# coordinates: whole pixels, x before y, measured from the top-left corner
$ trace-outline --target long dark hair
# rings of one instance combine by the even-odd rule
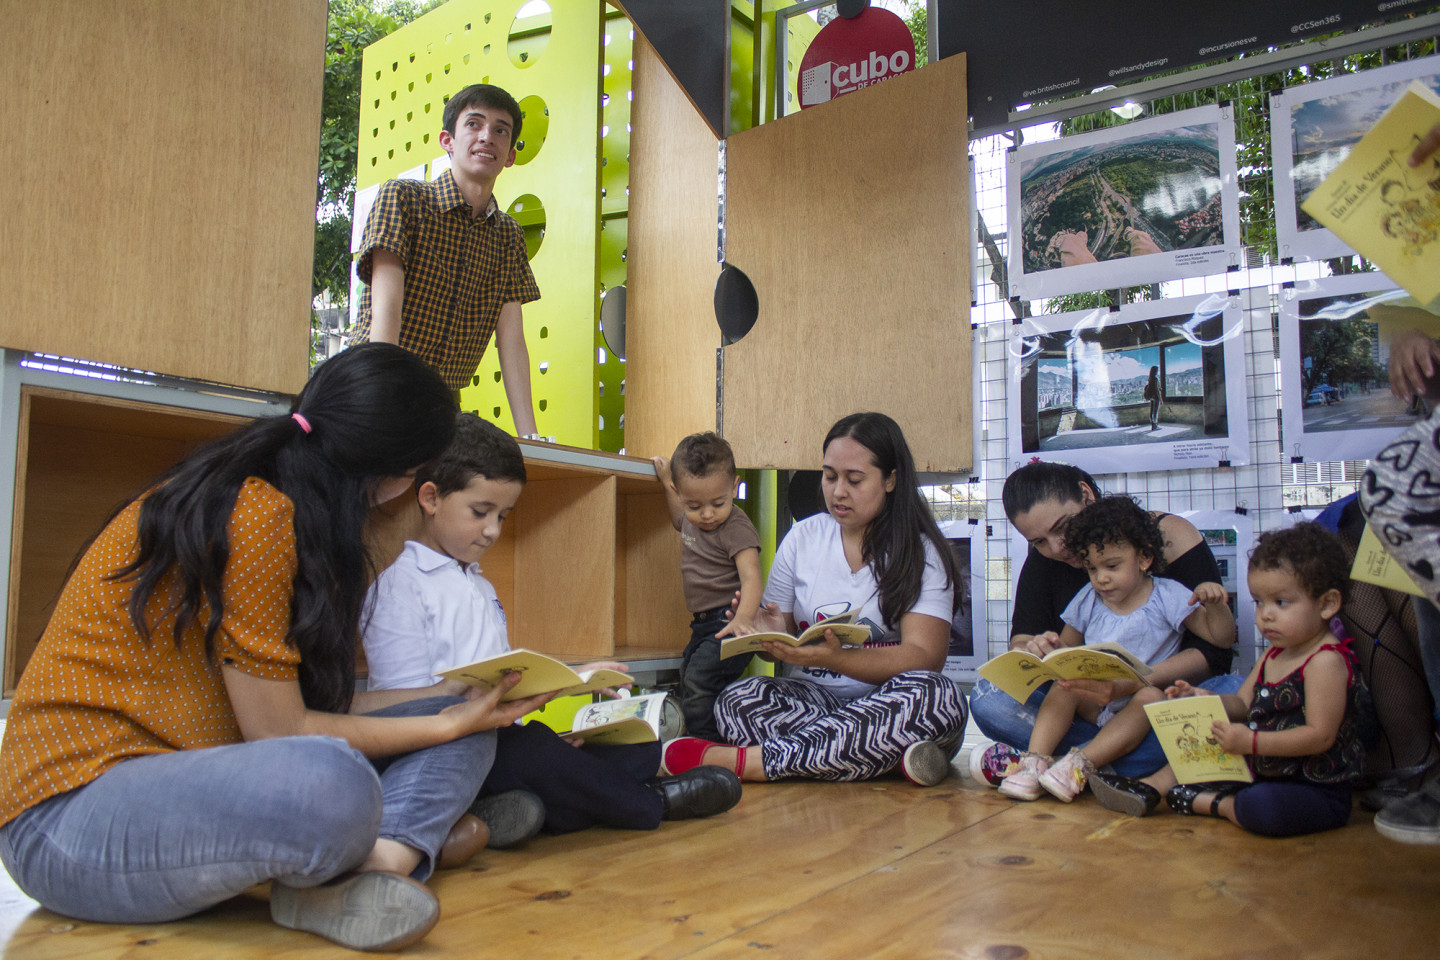
[[[1030,510],[1039,503],[1053,500],[1063,503],[1085,503],[1081,486],[1088,486],[1095,499],[1102,495],[1098,483],[1088,472],[1069,464],[1036,461],[1018,468],[1007,477],[1002,490],[1002,506],[1007,517],[1012,523],[1017,516]]]
[[[448,442],[455,425],[456,399],[435,371],[409,352],[391,344],[371,343],[352,348],[318,367],[293,407],[311,427],[308,433],[291,415],[260,418],[187,457],[161,477],[142,503],[138,524],[138,552],[133,561],[110,576],[135,581],[128,609],[133,624],[147,643],[152,637],[145,609],[158,590],[165,599],[164,615],[174,615],[173,639],[177,647],[202,610],[208,613],[204,637],[206,657],[214,658],[214,640],[222,621],[224,576],[229,557],[228,527],[239,490],[248,477],[258,477],[284,493],[293,504],[297,562],[287,643],[299,651],[301,692],[309,708],[338,712],[348,709],[355,683],[354,656],[366,588],[373,572],[363,537],[373,483],[379,478],[401,476],[438,455]]]
[[[919,600],[926,559],[923,540],[928,538],[934,546],[949,585],[953,588],[952,614],[961,601],[961,583],[952,547],[939,529],[919,490],[913,457],[899,425],[887,415],[873,411],[847,415],[832,426],[824,441],[822,452],[837,438],[848,437],[866,448],[884,477],[895,476],[894,489],[887,493],[881,512],[867,526],[862,542],[862,557],[871,566],[877,582],[882,616],[887,625],[898,626],[900,620]]]

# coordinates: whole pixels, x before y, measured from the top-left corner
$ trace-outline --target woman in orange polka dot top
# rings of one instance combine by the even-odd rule
[[[363,531],[370,508],[407,490],[411,473],[446,447],[455,421],[455,397],[431,368],[402,348],[378,343],[356,347],[319,366],[289,416],[259,419],[184,460],[114,516],[79,558],[18,687],[0,753],[0,859],[22,890],[53,911],[89,921],[147,923],[187,916],[268,880],[275,922],[361,949],[392,949],[421,938],[438,919],[438,902],[424,885],[449,830],[476,795],[493,758],[494,729],[537,707],[544,697],[500,705],[499,693],[403,699],[421,692],[355,693],[355,656],[369,567]]]

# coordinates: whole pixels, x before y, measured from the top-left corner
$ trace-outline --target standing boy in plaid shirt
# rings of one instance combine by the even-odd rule
[[[518,435],[537,434],[531,391],[529,358],[523,330],[522,305],[541,296],[529,265],[523,228],[499,208],[492,191],[500,171],[514,163],[522,122],[519,105],[503,88],[477,83],[458,92],[446,102],[439,142],[451,159],[451,168],[432,181],[393,180],[383,184],[367,219],[357,272],[364,284],[354,342],[377,341],[397,343],[431,363],[454,391],[469,384],[493,334],[496,339],[502,376]]]

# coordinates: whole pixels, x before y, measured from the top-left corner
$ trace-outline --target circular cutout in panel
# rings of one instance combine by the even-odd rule
[[[508,56],[517,68],[525,68],[534,64],[543,53],[550,40],[552,21],[550,4],[544,0],[531,0],[520,7],[510,27],[507,46]]]
[[[521,136],[515,145],[516,151],[516,165],[524,165],[534,159],[544,145],[548,132],[549,111],[543,99],[532,94],[519,101],[522,115]]]
[[[623,284],[607,289],[603,297],[600,312],[600,325],[604,342],[612,354],[623,359],[625,354],[626,288]]]
[[[539,198],[532,194],[526,194],[516,198],[506,212],[519,223],[524,232],[527,249],[527,258],[533,261],[541,246],[544,237],[545,225],[545,215],[543,206]]]
[[[753,284],[745,273],[733,265],[725,263],[716,282],[714,296],[714,308],[716,319],[722,333],[722,343],[728,345],[738,342],[750,331],[758,317],[758,296]]]

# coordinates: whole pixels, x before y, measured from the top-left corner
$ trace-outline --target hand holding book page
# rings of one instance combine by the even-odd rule
[[[514,672],[522,675],[521,681],[504,695],[503,700],[507,701],[552,691],[562,696],[601,691],[631,683],[633,678],[618,668],[623,665],[606,663],[594,664],[579,672],[562,662],[540,653],[524,649],[517,649],[494,657],[442,671],[441,676],[486,689],[495,686],[505,674]]]
[[[795,647],[824,641],[826,631],[832,629],[840,643],[860,647],[870,638],[869,626],[854,623],[858,611],[852,610],[813,624],[798,636],[781,631],[769,631],[722,639],[720,650],[720,659],[764,652],[763,644],[767,642],[783,643]]]
[[[1100,643],[1086,646],[1064,647],[1051,651],[1042,658],[1023,650],[1011,650],[992,659],[978,668],[978,674],[1021,703],[1025,702],[1037,687],[1048,681],[1084,679],[1099,680],[1135,679],[1143,684],[1152,669],[1118,643]]]
[[[1212,729],[1216,722],[1229,722],[1221,697],[1214,695],[1198,695],[1146,704],[1144,708],[1174,774],[1180,784],[1216,781],[1234,781],[1253,782],[1253,776],[1244,757],[1226,752],[1213,736]]]
[[[559,735],[566,739],[606,745],[633,744],[657,741],[660,735],[663,708],[667,694],[661,692],[634,697],[611,699],[584,705],[575,713],[571,731]]]
[[[1440,306],[1440,185],[1440,161],[1433,157],[1413,162],[1440,121],[1440,100],[1425,84],[1415,81],[1302,204],[1303,209],[1366,259],[1371,260],[1428,310]]]

